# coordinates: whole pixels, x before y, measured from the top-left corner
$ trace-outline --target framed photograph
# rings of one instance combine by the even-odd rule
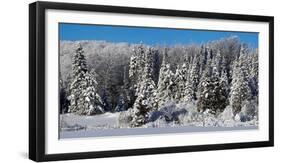
[[[47,2],[36,2],[29,5],[29,106],[29,158],[35,161],[46,161],[138,155],[229,149],[273,146],[273,101],[274,97],[273,88],[274,18],[269,16],[246,15],[140,8]]]

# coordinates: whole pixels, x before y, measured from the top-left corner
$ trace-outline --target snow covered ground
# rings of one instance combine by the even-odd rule
[[[153,112],[150,116],[149,122],[141,127],[134,128],[130,128],[129,125],[120,124],[120,114],[126,114],[126,112],[107,113],[91,116],[81,116],[69,113],[60,115],[60,139],[69,138],[101,137],[108,136],[117,136],[136,135],[159,134],[175,133],[200,132],[219,132],[243,130],[247,130],[258,129],[258,120],[254,118],[254,119],[247,121],[242,121],[237,117],[233,117],[231,109],[227,109],[217,117],[204,113],[199,113],[189,108],[189,110],[185,111],[178,105],[170,106],[169,109],[166,108],[159,111]],[[176,120],[169,120],[169,118],[176,118]],[[170,109],[174,111],[168,110]]]
[[[117,122],[119,114],[118,112],[116,113],[109,113],[101,114],[93,116],[81,116],[69,113],[60,115],[60,125],[61,132],[73,131],[88,130],[97,130],[108,129],[117,128]]]

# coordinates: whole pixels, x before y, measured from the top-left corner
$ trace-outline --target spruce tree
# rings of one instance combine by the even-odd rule
[[[189,77],[192,82],[192,86],[193,92],[197,92],[198,90],[198,85],[200,81],[200,63],[199,56],[197,55],[195,55],[193,59],[193,62],[191,68],[190,67]],[[195,95],[195,100],[197,100],[197,98]]]
[[[233,109],[232,108],[234,115],[235,115],[240,112],[242,107],[243,107],[243,103],[250,99],[250,89],[248,83],[249,85],[248,70],[248,66],[249,65],[245,64],[245,55],[241,49],[240,57],[235,61],[232,79],[232,82],[230,96],[230,103]]]
[[[71,93],[70,97],[71,101],[70,103],[69,112],[75,113],[81,115],[90,115],[99,114],[104,112],[102,105],[102,99],[97,93],[96,87],[97,83],[93,75],[91,75],[88,71],[83,49],[80,43],[74,55],[73,54],[72,69],[72,73],[73,77],[72,78],[73,80],[70,87]]]
[[[168,102],[170,102],[174,97],[173,86],[175,86],[174,79],[174,74],[170,69],[170,64],[166,63],[165,58],[164,56],[163,61],[160,70],[158,85],[157,92],[157,96],[158,104],[159,108]]]
[[[185,85],[184,90],[184,94],[182,100],[182,102],[186,103],[190,103],[195,101],[195,96],[196,96],[192,86],[192,82],[190,78],[188,77],[186,82]]]
[[[250,81],[250,85],[252,96],[252,98],[254,98],[258,96],[259,88],[258,80],[259,72],[258,74],[259,69],[258,60],[258,53],[256,50],[251,56],[250,63],[251,63],[249,79]]]
[[[67,97],[66,87],[63,83],[62,80],[60,80],[59,85],[60,93],[59,91],[60,95],[60,114],[62,114],[67,113],[69,104],[69,101]]]
[[[156,86],[152,78],[153,68],[153,50],[152,48],[148,48],[146,52],[144,73],[143,74],[141,83],[140,81],[140,86],[138,91],[137,98],[133,106],[134,114],[132,121],[132,126],[137,127],[142,125],[146,122],[148,117],[148,113],[153,110],[157,110],[158,104],[158,102],[155,97],[156,97]]]
[[[186,65],[185,63],[181,66],[183,67],[178,67],[175,74],[175,79],[176,89],[177,87],[175,94],[175,102],[183,102],[184,100],[186,86],[188,75],[188,70]]]
[[[223,111],[228,104],[228,100],[227,95],[226,86],[223,81],[219,78],[219,74],[217,69],[214,65],[214,67],[212,67],[212,71],[210,76],[205,77],[201,83],[202,85],[202,89],[200,93],[198,103],[197,102],[198,111],[203,112],[208,109],[210,113],[218,115],[219,113],[223,112]],[[210,66],[209,69],[211,69]]]
[[[145,53],[146,49],[144,45],[142,43],[138,45],[137,45],[133,48],[132,55],[130,60],[129,69],[129,84],[128,82],[129,88],[129,95],[131,96],[129,104],[129,107],[131,107],[135,101],[137,97],[137,95],[140,89],[140,82],[142,79],[143,74],[145,65]]]
[[[214,61],[211,57],[210,52],[208,52],[207,58],[204,71],[201,74],[201,78],[200,78],[196,94],[197,96],[198,97],[199,97],[201,93],[202,93],[205,88],[203,82],[204,82],[210,78],[211,78],[212,74],[213,66],[216,64],[212,61]]]

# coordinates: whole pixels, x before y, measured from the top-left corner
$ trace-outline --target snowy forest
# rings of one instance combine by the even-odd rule
[[[258,126],[258,48],[251,48],[248,44],[241,42],[237,36],[228,37],[199,44],[178,44],[169,46],[159,45],[148,45],[143,43],[135,44],[121,42],[117,43],[91,40],[87,41],[60,41],[60,74],[59,78],[60,114],[60,132],[87,130],[115,129],[120,128],[149,128],[185,126],[202,127],[233,127]]]

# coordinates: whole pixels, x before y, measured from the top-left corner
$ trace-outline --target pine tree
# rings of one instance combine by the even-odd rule
[[[174,93],[172,88],[175,86],[174,79],[174,75],[172,71],[170,69],[170,63],[169,65],[166,61],[166,55],[164,55],[164,56],[160,70],[159,78],[158,82],[157,95],[156,97],[158,101],[158,106],[160,107],[164,105],[165,103],[169,102],[173,99],[174,95],[173,93]]]
[[[203,82],[204,82],[210,78],[211,78],[212,74],[213,67],[215,66],[214,59],[211,58],[211,54],[212,53],[208,52],[207,58],[204,70],[201,74],[202,74],[201,78],[200,78],[197,90],[197,96],[199,97],[201,93],[202,93],[205,88]]]
[[[60,93],[59,91],[60,95],[60,114],[62,114],[67,113],[69,104],[69,101],[67,97],[66,87],[64,86],[62,81],[61,79],[59,83]]]
[[[214,61],[214,63],[216,67],[218,72],[219,72],[219,76],[223,75],[220,73],[226,70],[225,69],[225,68],[223,64],[224,61],[223,60],[222,55],[219,49],[218,49],[215,56]]]
[[[202,46],[201,44],[201,48],[200,50],[199,55],[198,59],[199,57],[200,67],[199,74],[202,74],[206,67],[207,61],[210,54],[210,50],[209,47],[203,44]]]
[[[184,94],[182,100],[182,102],[189,103],[194,102],[195,100],[195,96],[196,96],[192,86],[192,82],[190,78],[188,77],[186,82],[185,85],[184,90]]]
[[[232,79],[232,83],[230,95],[230,103],[233,109],[233,111],[234,115],[235,115],[240,112],[244,102],[248,100],[249,100],[250,96],[249,80],[248,75],[248,66],[245,62],[245,55],[243,50],[242,48],[240,55],[240,57],[235,61]]]
[[[216,66],[212,66],[205,69],[212,69],[211,74],[210,76],[206,76],[201,83],[202,84],[202,88],[197,105],[198,109],[198,111],[203,112],[208,109],[210,113],[218,115],[218,113],[224,112],[223,111],[228,104],[228,100],[227,95],[226,86],[223,81],[219,78],[219,73]]]
[[[252,98],[254,98],[258,96],[259,89],[258,80],[258,74],[259,76],[258,70],[259,72],[258,67],[259,69],[258,60],[258,52],[256,51],[251,55],[250,64],[251,64],[250,71],[249,79],[250,81],[250,85],[252,96]]]
[[[186,64],[184,63],[181,68],[178,65],[178,67],[175,74],[175,81],[177,89],[176,88],[175,97],[175,102],[183,102],[184,100],[186,85],[188,77],[188,70]]]
[[[134,103],[137,97],[137,95],[140,89],[140,82],[142,79],[143,74],[145,65],[145,48],[143,44],[141,43],[140,45],[136,45],[133,50],[133,52],[130,60],[129,69],[129,82],[128,84],[129,88],[129,92],[128,92],[131,97],[130,98],[129,107],[131,107]]]
[[[131,97],[129,93],[130,93],[129,86],[129,80],[127,72],[127,68],[128,67],[124,66],[123,71],[123,86],[121,87],[121,91],[119,97],[118,96],[118,101],[114,111],[116,111],[114,112],[124,111],[128,109],[130,104],[130,99]],[[133,104],[130,105],[133,106]]]
[[[199,75],[200,71],[199,73],[200,67],[200,63],[199,58],[196,54],[193,59],[193,62],[191,68],[190,67],[189,77],[192,82],[192,88],[193,92],[197,92],[198,88],[198,85],[200,81],[200,73]],[[197,100],[197,98],[195,95],[195,100]]]
[[[75,113],[81,115],[90,115],[103,113],[104,111],[102,107],[102,102],[101,98],[97,93],[96,86],[97,84],[95,79],[88,71],[85,57],[83,53],[85,53],[84,52],[82,47],[80,43],[73,58],[72,66],[73,82],[72,82],[70,87],[71,93],[70,97],[71,101],[70,103],[69,112]]]
[[[228,97],[230,90],[229,81],[228,83],[229,80],[228,79],[226,70],[222,71],[221,72],[221,80],[224,85],[225,85],[227,96]]]
[[[110,100],[110,96],[107,90],[105,89],[107,88],[103,88],[101,92],[101,95],[102,105],[104,109],[104,111],[108,112],[106,111],[112,111],[112,106]]]
[[[132,122],[132,126],[136,127],[140,126],[146,123],[148,117],[148,113],[153,110],[157,110],[158,105],[158,101],[156,101],[156,86],[152,78],[153,68],[153,49],[149,48],[146,52],[144,72],[142,78],[142,82],[140,82],[140,86],[138,91],[137,98],[134,104],[133,108],[134,112],[134,116]]]
[[[118,99],[117,104],[114,110],[116,112],[125,111],[127,107],[125,97],[124,98],[123,94],[121,94]]]

